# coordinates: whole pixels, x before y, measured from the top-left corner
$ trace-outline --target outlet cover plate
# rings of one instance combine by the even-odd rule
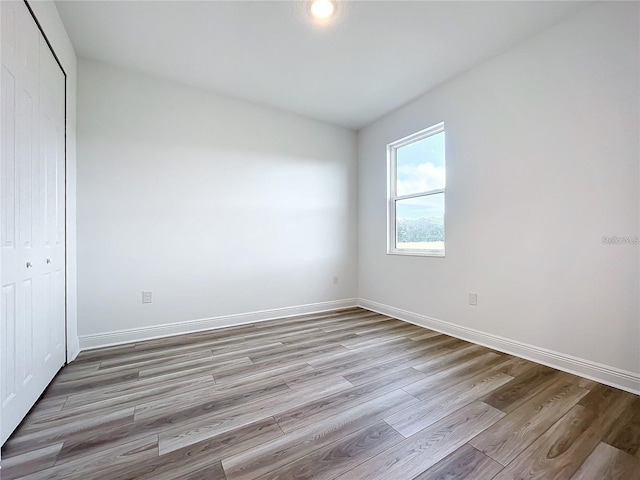
[[[476,306],[477,306],[477,293],[469,293],[469,305]]]
[[[142,303],[152,303],[152,292],[150,291],[143,291],[142,294]]]

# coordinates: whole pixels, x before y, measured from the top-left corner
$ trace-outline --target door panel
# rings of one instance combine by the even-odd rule
[[[4,407],[14,399],[16,395],[16,383],[15,379],[16,373],[16,345],[15,338],[16,318],[17,314],[16,309],[16,293],[15,284],[7,284],[2,286],[2,316],[3,320],[2,325],[2,356],[3,366],[1,379],[2,399],[0,406],[4,412]],[[3,414],[3,429],[5,422]]]
[[[65,253],[64,220],[65,116],[64,112],[65,82],[64,75],[24,3],[15,1],[1,1],[2,11],[2,106],[0,202],[2,206],[0,228],[2,303],[0,323],[1,372],[0,391],[1,420],[0,443],[4,442],[33,405],[65,361]]]

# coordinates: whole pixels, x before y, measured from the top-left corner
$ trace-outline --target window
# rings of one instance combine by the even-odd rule
[[[402,139],[387,145],[389,182],[388,215],[388,253],[394,254],[444,256],[445,250],[445,137],[444,124],[440,123]]]

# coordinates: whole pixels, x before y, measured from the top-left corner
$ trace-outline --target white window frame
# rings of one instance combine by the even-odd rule
[[[391,143],[387,145],[388,178],[387,211],[387,254],[399,255],[445,257],[445,248],[439,249],[406,249],[396,248],[396,237],[397,233],[396,224],[396,210],[395,205],[397,201],[407,199],[419,197],[424,197],[436,194],[443,194],[446,208],[446,199],[445,188],[437,189],[398,196],[396,191],[397,181],[397,171],[396,152],[400,148],[433,135],[441,133],[445,131],[444,122],[442,122]],[[446,241],[446,212],[445,214],[445,243]],[[445,169],[446,167],[446,146],[445,148]]]

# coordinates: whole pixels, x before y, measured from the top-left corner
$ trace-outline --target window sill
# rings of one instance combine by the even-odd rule
[[[421,251],[399,250],[393,251],[386,251],[387,255],[413,256],[432,257],[436,257],[445,258],[445,251]]]

